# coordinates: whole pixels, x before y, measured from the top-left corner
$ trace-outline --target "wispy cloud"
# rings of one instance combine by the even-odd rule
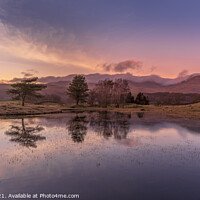
[[[82,48],[72,41],[74,40],[72,35],[68,40],[62,38],[58,38],[59,33],[52,33],[54,32],[51,27],[47,27],[45,32],[38,35],[38,41],[37,38],[31,38],[30,35],[26,35],[23,31],[20,30],[15,27],[9,25],[9,26],[0,22],[0,27],[1,31],[0,36],[0,51],[16,57],[21,58],[25,60],[38,61],[63,65],[71,64],[88,68],[93,64],[92,60]],[[39,40],[39,38],[43,37],[45,34],[48,38],[48,35],[53,35],[56,39],[53,41],[57,44],[46,43],[45,40]],[[63,44],[64,42],[63,46],[59,46],[62,40]],[[60,40],[56,42],[55,40]]]
[[[26,1],[21,1],[17,3],[14,1],[0,1],[0,59],[1,65],[13,66],[13,69],[11,73],[16,73],[18,67],[19,72],[33,66],[35,64],[34,68],[46,68],[48,64],[51,68],[51,72],[55,71],[57,73],[57,68],[62,68],[64,72],[71,71],[71,67],[73,66],[74,72],[79,71],[88,71],[93,72],[93,67],[98,63],[96,58],[90,56],[87,49],[80,43],[79,39],[72,29],[67,28],[66,24],[66,20],[58,18],[63,25],[61,23],[58,27],[57,23],[52,23],[51,18],[46,18],[42,10],[49,11],[46,8],[46,3],[42,1],[41,4],[42,8],[38,9],[37,3],[32,2],[26,3]],[[34,4],[33,8],[37,15],[33,16],[31,15],[35,15],[31,8],[30,4]],[[27,72],[24,76],[31,76],[32,72]],[[54,10],[53,5],[51,8],[53,13]],[[28,10],[25,13],[24,10]],[[47,75],[48,71],[46,71]]]

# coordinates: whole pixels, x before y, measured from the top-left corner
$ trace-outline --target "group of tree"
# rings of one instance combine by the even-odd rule
[[[123,79],[116,79],[115,81],[107,79],[99,81],[93,89],[89,90],[88,85],[86,81],[84,76],[80,75],[75,76],[67,89],[67,95],[76,101],[76,105],[87,102],[91,106],[96,105],[100,107],[106,107],[110,105],[115,105],[116,107],[120,107],[120,104],[123,108],[125,104],[133,103],[145,105],[149,104],[148,96],[147,98],[142,92],[138,94],[135,101],[128,84],[128,81]],[[8,92],[15,100],[21,100],[22,107],[26,103],[24,102],[30,99],[32,100],[43,97],[40,92],[43,88],[44,90],[47,86],[44,84],[40,84],[37,82],[38,78],[36,77],[22,80],[21,82],[12,84],[12,89],[9,89]]]
[[[90,89],[89,95],[88,102],[91,106],[95,105],[99,105],[101,107],[106,107],[111,104],[115,104],[117,108],[118,107],[121,105],[125,106],[124,105],[127,103],[127,99],[129,92],[130,94],[130,89],[127,81],[122,79],[118,79],[114,81],[107,79],[105,80],[101,80],[97,83],[95,88],[91,90]]]
[[[133,103],[145,105],[149,104],[148,96],[147,98],[143,93],[139,93],[136,98],[136,100],[134,100],[134,96],[132,94],[128,84],[128,81],[123,79],[116,79],[115,81],[107,79],[99,81],[94,88],[90,90],[88,89],[88,85],[84,77],[80,75],[76,75],[70,84],[67,90],[67,94],[73,99],[76,101],[76,105],[80,105],[78,104],[86,102],[91,106],[97,105],[100,107],[106,107],[110,105],[114,105],[118,108],[121,104],[124,108],[124,104]]]
[[[138,92],[138,94],[135,101],[136,104],[147,105],[149,105],[149,101],[148,97],[144,95],[144,94],[140,92],[139,94]]]

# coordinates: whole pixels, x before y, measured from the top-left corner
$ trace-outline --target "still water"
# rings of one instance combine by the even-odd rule
[[[0,192],[6,195],[10,193],[28,193],[32,194],[36,193],[67,194],[80,194],[80,199],[87,200],[135,200],[161,200],[170,200],[174,199],[179,200],[193,200],[200,199],[200,121],[196,120],[188,120],[180,118],[170,118],[153,114],[136,113],[131,115],[126,114],[103,112],[84,113],[72,113],[49,115],[29,118],[3,119],[0,120]]]

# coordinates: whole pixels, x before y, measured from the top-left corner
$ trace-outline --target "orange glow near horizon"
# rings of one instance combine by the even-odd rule
[[[187,70],[190,74],[199,72],[200,59],[199,61],[197,57],[198,57],[197,53],[186,56],[189,52],[186,48],[174,55],[175,50],[167,52],[168,47],[171,45],[164,41],[162,49],[158,44],[154,46],[154,51],[151,51],[151,43],[147,44],[143,44],[142,42],[136,42],[134,48],[126,43],[127,42],[133,43],[136,41],[129,41],[110,44],[106,39],[98,42],[95,40],[94,45],[87,48],[76,41],[76,36],[72,36],[62,48],[57,45],[49,45],[42,41],[35,41],[15,28],[4,24],[0,22],[0,65],[2,66],[0,76],[0,80],[9,80],[15,77],[23,77],[22,72],[32,69],[38,72],[36,76],[40,77],[49,76],[65,76],[71,74],[87,74],[98,73],[109,74],[130,73],[137,76],[142,76],[154,74],[167,78],[176,78],[180,72]],[[104,64],[117,63],[132,59],[142,62],[142,69],[128,69],[121,72],[117,71],[107,71],[101,67]],[[158,43],[161,40],[157,37]],[[199,51],[197,47],[195,51]]]

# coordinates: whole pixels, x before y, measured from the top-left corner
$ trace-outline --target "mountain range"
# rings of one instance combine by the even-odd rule
[[[141,76],[135,76],[129,73],[123,74],[104,74],[94,73],[96,74],[92,74],[84,75],[88,83],[95,83],[99,81],[100,80],[108,79],[113,80],[121,78],[124,79],[134,82],[140,83],[145,82],[153,82],[164,86],[171,85],[175,84],[180,83],[193,77],[200,76],[200,73],[192,74],[193,75],[180,76],[176,78],[164,78],[157,75]],[[76,74],[72,74],[70,75],[61,77],[49,76],[40,78],[39,81],[42,82],[47,83],[52,82],[67,81],[71,81]]]
[[[189,75],[182,77],[178,77],[173,79],[167,78],[163,78],[159,76],[155,75],[145,76],[134,76],[130,73],[122,74],[116,74],[112,75],[108,74],[99,74],[98,73],[94,74],[84,75],[88,83],[89,88],[93,88],[99,80],[109,79],[114,80],[120,78],[128,80],[131,91],[135,96],[138,92],[149,93],[167,92],[174,93],[185,93],[183,94],[195,93],[200,94],[200,74],[195,74]],[[47,88],[41,92],[46,95],[53,95],[60,96],[61,100],[65,103],[68,99],[66,93],[66,89],[70,82],[76,74],[71,74],[71,75],[60,77],[49,76],[40,78],[38,80],[43,83],[47,84]],[[10,88],[10,84],[1,83],[0,86],[0,100],[9,100],[10,98],[5,91]],[[19,81],[22,79],[18,79],[14,79],[9,82],[11,83],[15,81]]]

